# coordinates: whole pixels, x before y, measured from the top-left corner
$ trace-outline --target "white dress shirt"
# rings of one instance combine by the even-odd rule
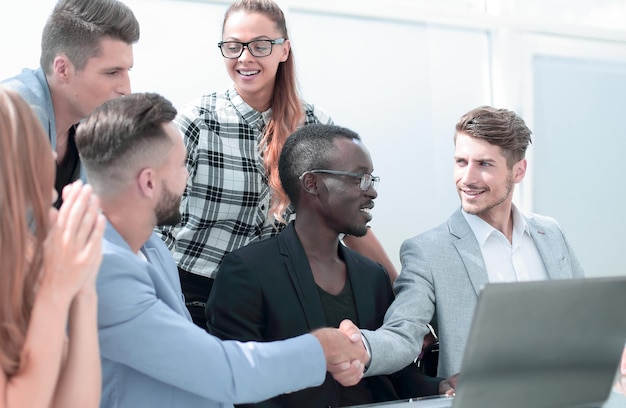
[[[479,243],[490,283],[541,280],[547,280],[547,274],[544,263],[529,232],[528,225],[519,210],[513,204],[512,208],[513,224],[512,242],[508,241],[504,234],[479,217],[462,211],[463,215],[467,221]]]

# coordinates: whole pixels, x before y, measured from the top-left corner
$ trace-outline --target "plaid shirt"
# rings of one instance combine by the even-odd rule
[[[181,202],[182,223],[174,227],[159,227],[156,231],[172,251],[180,268],[189,272],[213,278],[224,256],[231,251],[249,244],[278,234],[285,225],[269,222],[270,190],[259,147],[265,123],[270,119],[271,110],[260,113],[247,104],[232,86],[226,92],[206,95],[181,109],[175,121],[183,135],[188,154],[186,164],[190,175]],[[333,123],[326,112],[305,102],[305,125],[313,123]]]

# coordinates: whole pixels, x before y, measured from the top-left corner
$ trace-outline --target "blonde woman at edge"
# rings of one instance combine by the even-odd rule
[[[52,206],[57,194],[54,188],[55,162],[50,144],[41,125],[31,109],[17,94],[0,87],[0,219],[0,258],[2,263],[0,283],[0,363],[2,367],[0,378],[0,407],[98,407],[100,400],[101,376],[97,328],[97,300],[95,282],[101,259],[101,245],[105,222],[103,215],[99,214],[98,202],[90,187],[82,185],[80,181],[69,185],[63,190],[64,203],[58,212]]]

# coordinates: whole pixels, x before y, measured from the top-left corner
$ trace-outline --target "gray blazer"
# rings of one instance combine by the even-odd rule
[[[103,260],[97,280],[98,302],[98,324],[103,376],[101,408],[127,408],[232,407],[232,403],[255,402],[283,393],[320,385],[326,376],[326,361],[320,344],[310,333],[280,342],[266,343],[245,343],[219,340],[194,324],[185,306],[176,265],[170,252],[158,236],[154,233],[141,249],[147,261],[140,259],[112,226],[108,223],[103,244]]]
[[[432,321],[437,328],[440,344],[438,377],[446,377],[459,372],[479,292],[488,281],[488,277],[478,242],[459,208],[446,222],[433,229],[403,242],[400,252],[402,270],[394,286],[396,297],[385,317],[384,325],[376,331],[363,331],[371,350],[372,360],[366,375],[373,375],[392,372],[404,366],[421,352],[422,340],[428,329],[426,325]],[[534,214],[530,216],[524,216],[550,279],[582,278],[585,274],[557,222],[551,218]]]

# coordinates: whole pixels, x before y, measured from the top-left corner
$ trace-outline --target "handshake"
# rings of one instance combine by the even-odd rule
[[[363,376],[366,365],[369,361],[369,357],[364,345],[360,329],[349,320],[343,320],[338,329],[330,328],[317,329],[311,333],[317,338],[323,349],[326,359],[327,367],[327,371],[331,373],[335,380],[344,386],[351,386],[357,384]]]

